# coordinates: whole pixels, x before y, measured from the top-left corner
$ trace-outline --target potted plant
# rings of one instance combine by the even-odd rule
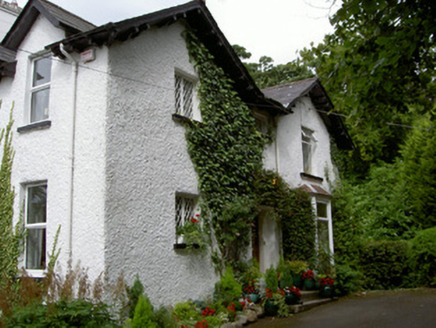
[[[292,275],[293,285],[301,289],[303,288],[303,286],[302,273],[306,271],[309,267],[308,263],[305,261],[300,260],[296,260],[294,261],[288,261],[287,263],[290,269]]]
[[[334,280],[328,277],[326,277],[319,280],[320,285],[320,289],[319,293],[321,297],[333,297],[333,290]]]
[[[202,227],[200,220],[199,213],[196,216],[192,218],[183,225],[176,228],[177,244],[175,244],[175,248],[179,248],[194,249],[204,250],[207,246],[207,236]]]
[[[307,290],[314,290],[316,286],[315,281],[315,276],[313,271],[312,270],[308,270],[304,272],[303,271],[302,278],[304,282],[304,288]]]
[[[292,286],[292,287],[284,289],[285,293],[285,302],[287,305],[291,305],[300,304],[301,302],[301,293],[299,288],[294,286]]]
[[[256,287],[256,283],[254,279],[250,284],[250,282],[245,286],[244,290],[245,296],[248,301],[253,303],[257,303],[260,300],[259,293]]]

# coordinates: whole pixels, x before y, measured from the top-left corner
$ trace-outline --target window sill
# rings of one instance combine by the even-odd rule
[[[198,125],[202,126],[203,124],[202,122],[189,118],[185,116],[183,116],[179,114],[172,114],[172,117],[173,121],[182,123],[186,123],[191,126]]]
[[[47,129],[51,127],[51,121],[49,120],[44,120],[46,121],[41,121],[23,126],[17,128],[17,132],[20,133],[24,133],[32,131],[37,130]]]
[[[315,182],[322,183],[324,179],[320,177],[309,174],[302,172],[301,171],[300,176],[302,179],[311,181]]]
[[[37,279],[42,279],[46,277],[47,271],[45,270],[37,270],[25,269],[26,276]]]
[[[189,244],[183,243],[177,243],[173,245],[173,246],[175,250],[186,249],[188,248],[188,245]],[[201,247],[197,244],[191,244],[193,245],[189,245],[190,247],[191,248],[198,249]]]

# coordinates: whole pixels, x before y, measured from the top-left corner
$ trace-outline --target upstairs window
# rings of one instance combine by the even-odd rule
[[[51,71],[51,58],[47,57],[43,57],[34,60],[32,70],[32,81],[30,91],[30,123],[41,121],[48,119],[49,115],[49,97],[50,93]]]
[[[192,119],[194,118],[194,82],[176,73],[175,78],[175,98],[176,114]]]
[[[25,268],[29,270],[44,270],[46,267],[46,230],[47,218],[46,214],[47,194],[47,184],[41,184],[39,185],[30,185],[26,187],[26,201],[25,226],[27,234],[26,238],[25,259]]]
[[[303,169],[304,173],[311,174],[312,168],[312,158],[315,144],[315,140],[313,135],[313,131],[310,130],[306,128],[302,127],[302,145],[303,165]]]

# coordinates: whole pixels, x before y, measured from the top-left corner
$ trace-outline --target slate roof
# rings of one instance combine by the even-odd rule
[[[45,47],[52,51],[56,56],[63,58],[60,48],[60,44],[64,44],[64,49],[69,52],[81,52],[91,46],[110,46],[114,42],[122,42],[134,38],[144,31],[154,27],[159,27],[172,24],[179,20],[183,21],[195,30],[195,34],[208,49],[215,58],[216,64],[222,68],[235,83],[235,89],[243,100],[247,103],[264,108],[275,114],[285,112],[283,107],[279,103],[264,96],[248,72],[219,28],[203,1],[195,0],[182,5],[114,23],[109,23],[91,30],[77,34]]]
[[[344,149],[351,150],[355,147],[349,135],[341,118],[331,111],[334,107],[327,93],[321,84],[318,78],[316,77],[267,88],[262,90],[266,97],[279,101],[289,112],[299,99],[305,96],[310,97],[314,105],[331,135],[332,135],[340,149]]]

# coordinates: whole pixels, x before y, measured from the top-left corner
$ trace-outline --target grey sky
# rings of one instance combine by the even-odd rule
[[[251,61],[258,61],[260,56],[265,55],[272,57],[276,64],[289,62],[297,57],[296,51],[309,46],[311,42],[318,43],[322,41],[325,34],[333,31],[328,19],[328,15],[334,13],[338,8],[338,0],[333,8],[329,8],[334,0],[207,0],[206,4],[223,32],[231,44],[238,44],[244,47],[253,54]],[[187,0],[51,0],[50,1],[97,25],[101,25],[111,21],[115,22],[188,2]],[[19,7],[24,7],[28,0],[18,0]]]

